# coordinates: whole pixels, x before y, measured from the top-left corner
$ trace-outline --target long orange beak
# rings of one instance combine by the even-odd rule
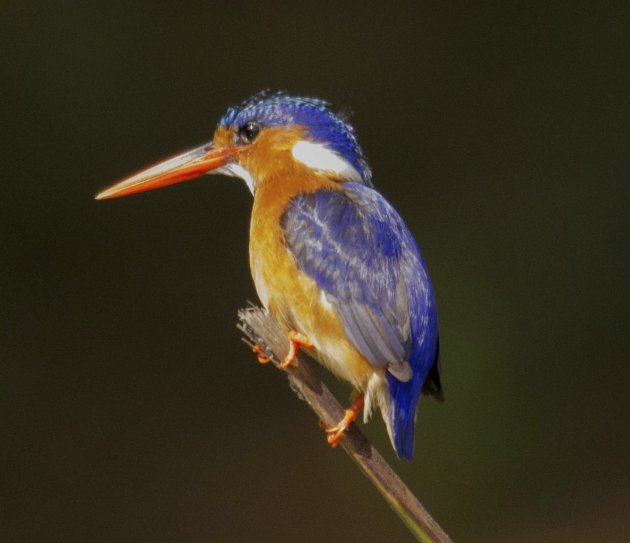
[[[201,176],[226,164],[227,159],[243,149],[239,147],[215,147],[211,144],[207,144],[200,147],[161,162],[119,182],[99,193],[95,198],[99,200],[121,197],[178,183]]]

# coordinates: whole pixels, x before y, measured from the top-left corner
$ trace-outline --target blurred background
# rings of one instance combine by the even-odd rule
[[[242,181],[216,177],[116,201],[96,202],[92,197],[103,187],[156,160],[209,140],[223,110],[265,87],[326,98],[339,108],[355,111],[352,121],[373,167],[376,185],[406,219],[429,263],[439,303],[446,403],[425,400],[419,415],[416,458],[411,464],[397,461],[378,418],[364,429],[456,542],[552,542],[630,541],[628,301],[630,130],[630,10],[626,4],[546,2],[414,3],[369,8],[363,3],[121,2],[20,2],[0,5],[2,160],[0,192],[0,520],[3,541],[219,541],[409,541],[405,528],[341,450],[330,450],[313,414],[290,390],[281,373],[258,365],[235,329],[237,309],[257,298],[248,272],[247,241],[251,197]],[[332,381],[343,401],[348,389]]]

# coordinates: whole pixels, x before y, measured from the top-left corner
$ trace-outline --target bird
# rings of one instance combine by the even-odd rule
[[[381,412],[392,445],[399,459],[413,459],[417,408],[423,394],[443,400],[439,347],[438,319],[434,292],[423,255],[401,216],[374,187],[367,159],[346,114],[337,114],[326,100],[264,90],[228,110],[218,122],[211,142],[161,162],[119,182],[97,194],[98,200],[120,197],[178,183],[207,174],[221,174],[243,179],[253,196],[249,241],[249,262],[257,294],[265,309],[283,326],[291,347],[280,368],[289,368],[302,347],[331,372],[352,386],[354,400],[337,425],[326,429],[329,445],[338,446],[348,428],[362,414],[366,423],[375,408]],[[255,347],[261,364],[270,361],[259,345]]]

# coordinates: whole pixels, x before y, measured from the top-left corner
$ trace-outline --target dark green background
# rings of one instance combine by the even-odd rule
[[[403,215],[424,251],[438,294],[447,403],[424,402],[418,421],[415,462],[397,462],[378,418],[365,430],[456,542],[578,542],[630,540],[628,304],[629,86],[630,17],[628,8],[565,2],[471,3],[429,2],[397,5],[205,2],[3,2],[0,8],[2,154],[0,200],[2,265],[0,276],[0,523],[3,541],[352,541],[385,542],[409,540],[406,530],[342,452],[329,450],[310,410],[291,393],[280,373],[258,365],[235,331],[236,310],[256,297],[248,271],[247,240],[251,198],[242,182],[216,177],[117,201],[94,202],[96,191],[148,163],[208,140],[226,107],[265,87],[326,98],[355,112],[353,121],[373,167],[376,185]]]

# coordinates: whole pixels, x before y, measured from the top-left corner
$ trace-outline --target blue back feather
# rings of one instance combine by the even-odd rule
[[[349,339],[371,364],[389,369],[387,376],[391,402],[389,415],[395,449],[400,457],[411,458],[414,450],[416,408],[426,380],[437,361],[438,325],[433,291],[423,258],[411,234],[398,214],[378,192],[363,185],[343,182],[337,190],[325,190],[294,196],[282,218],[282,226],[286,243],[302,271],[312,277],[338,311]],[[400,378],[404,373],[401,364],[409,363],[413,374],[406,380]]]

